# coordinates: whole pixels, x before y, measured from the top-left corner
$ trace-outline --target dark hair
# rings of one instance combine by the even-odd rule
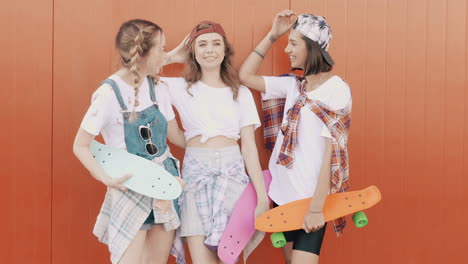
[[[237,101],[240,86],[240,82],[237,71],[232,65],[231,59],[234,54],[234,51],[232,47],[225,37],[222,36],[224,42],[225,48],[225,55],[224,59],[221,64],[220,73],[221,79],[224,83],[226,85],[232,89],[233,95],[233,99]],[[187,88],[187,92],[191,94],[189,90],[192,85],[201,79],[202,75],[201,67],[197,61],[195,57],[195,37],[188,46],[188,59],[186,63],[185,72],[185,78],[188,84]],[[211,25],[206,24],[202,24],[199,26],[199,30],[205,29]]]
[[[305,36],[302,36],[302,39],[305,41],[307,50],[308,51],[306,61],[303,69],[304,71],[304,76],[321,73],[322,72],[330,72],[333,68],[333,66],[327,63],[323,57],[317,42],[313,41]],[[293,70],[300,69],[298,68],[293,68]]]

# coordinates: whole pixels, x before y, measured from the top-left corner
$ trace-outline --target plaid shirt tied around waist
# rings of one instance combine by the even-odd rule
[[[332,153],[331,176],[331,193],[344,192],[349,188],[347,182],[349,178],[348,151],[347,147],[348,137],[348,133],[351,121],[351,108],[352,106],[351,99],[343,109],[332,110],[326,105],[319,101],[308,98],[305,93],[306,79],[303,77],[295,76],[300,95],[297,99],[293,107],[287,111],[285,122],[281,124],[283,116],[285,99],[268,100],[263,101],[263,105],[265,122],[265,145],[268,150],[272,151],[277,134],[281,130],[284,136],[279,155],[276,163],[292,169],[294,162],[294,153],[295,147],[298,143],[298,126],[299,116],[301,108],[305,106],[318,116],[327,127],[332,135]],[[334,229],[337,235],[340,235],[346,225],[346,218],[341,218],[334,221]]]
[[[218,246],[229,219],[228,213],[225,207],[225,201],[228,189],[229,179],[242,185],[246,185],[251,181],[245,172],[243,161],[235,162],[219,168],[213,168],[186,155],[184,160],[184,164],[190,164],[191,173],[183,175],[187,185],[184,190],[194,189],[197,208],[199,213],[206,239],[203,243],[213,250]],[[179,204],[182,205],[185,199],[184,194],[179,197]]]

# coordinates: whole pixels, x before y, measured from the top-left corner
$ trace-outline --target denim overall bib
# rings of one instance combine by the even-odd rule
[[[129,120],[131,113],[127,108],[121,95],[120,89],[115,81],[109,78],[103,81],[101,85],[105,83],[109,84],[113,89],[120,105],[124,123],[124,131],[126,147],[128,152],[150,160],[157,159],[158,157],[162,158],[163,155],[167,155],[166,151],[169,152],[169,149],[166,143],[168,123],[166,119],[159,109],[156,99],[153,79],[147,76],[147,80],[149,84],[150,95],[153,105],[137,113],[138,118],[132,123]],[[174,176],[179,176],[179,173],[176,160],[171,157],[167,157],[162,162],[166,170]],[[153,217],[153,213],[151,213],[149,217]],[[176,211],[178,211],[178,206],[176,206]],[[177,204],[174,200],[174,204],[177,205]]]

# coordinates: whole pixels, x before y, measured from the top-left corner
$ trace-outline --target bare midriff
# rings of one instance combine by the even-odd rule
[[[203,137],[200,135],[190,139],[187,143],[187,147],[202,148],[222,148],[227,147],[234,146],[238,144],[236,140],[234,139],[228,138],[224,136],[218,136],[210,138],[205,142],[203,143],[199,140]]]

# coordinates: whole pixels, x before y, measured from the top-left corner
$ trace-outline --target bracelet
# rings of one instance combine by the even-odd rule
[[[255,49],[254,48],[253,52],[260,56],[263,60],[264,58],[264,54],[263,54],[257,50]]]
[[[269,37],[270,42],[273,43],[278,39],[271,34]]]

